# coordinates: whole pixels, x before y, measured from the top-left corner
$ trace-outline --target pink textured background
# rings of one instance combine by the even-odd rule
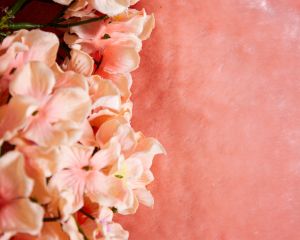
[[[168,151],[168,156],[156,159],[153,170],[157,179],[151,186],[156,202],[153,210],[141,207],[135,216],[117,217],[131,233],[130,240],[300,240],[300,107],[300,2],[295,0],[142,0],[136,8],[144,7],[150,12],[154,12],[157,20],[157,26],[151,38],[144,43],[141,66],[133,75],[135,80],[133,88],[134,112],[133,126],[149,135],[159,138]],[[30,11],[32,19],[41,19],[51,16],[40,10],[38,6]]]
[[[154,209],[141,208],[135,216],[122,218],[125,227],[131,231],[131,240],[300,240],[300,43],[300,2],[288,0],[193,0],[189,1],[177,0],[142,0],[138,6],[156,14],[157,26],[151,39],[145,42],[142,57],[141,67],[134,75],[134,115],[133,126],[160,139],[168,151],[168,156],[157,159],[154,165],[154,172],[157,179],[151,187],[156,200]]]

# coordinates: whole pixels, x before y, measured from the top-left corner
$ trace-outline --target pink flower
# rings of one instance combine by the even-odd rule
[[[150,168],[151,168],[153,159],[155,155],[165,153],[165,151],[161,144],[154,138],[146,138],[140,133],[136,133],[124,119],[120,118],[114,118],[102,124],[97,133],[96,138],[100,145],[100,146],[104,147],[112,141],[117,141],[120,145],[122,154],[111,170],[109,174],[119,177],[123,182],[127,192],[127,197],[126,201],[120,202],[114,206],[118,208],[118,213],[127,214],[131,214],[135,212],[138,207],[138,203],[140,202],[147,206],[152,206],[154,202],[151,193],[146,188],[147,185],[152,182],[154,178]]]
[[[2,233],[1,239],[6,239],[6,236],[10,236],[20,232],[35,235],[39,233],[42,227],[42,221],[44,212],[42,207],[35,203],[31,202],[28,198],[30,196],[33,186],[33,182],[26,174],[24,168],[24,161],[22,155],[18,152],[15,151],[6,153],[0,160],[0,237]]]
[[[14,123],[14,125],[10,124],[8,111],[18,112],[20,109],[18,104],[14,105],[10,108],[4,106],[3,116],[0,121],[8,122],[7,126],[3,126],[2,137],[6,131],[11,131],[10,138],[16,130],[22,129],[21,137],[34,142],[42,146],[58,145],[63,144],[71,144],[77,141],[81,134],[80,126],[90,111],[90,99],[86,91],[78,87],[66,87],[53,90],[56,80],[54,74],[48,66],[40,62],[32,62],[27,64],[17,72],[13,80],[10,85],[10,92],[12,96],[12,101],[17,97],[24,99],[30,99],[29,103],[23,109],[34,108],[36,109],[26,121],[24,127],[24,120],[28,115],[26,111],[19,118],[18,124]]]
[[[34,30],[30,31],[24,30],[20,30],[9,36],[4,39],[0,46],[0,96],[0,105],[6,102],[9,94],[8,91],[8,86],[15,69],[19,68],[28,62],[33,61],[41,61],[49,66],[53,65],[55,61],[59,43],[58,38],[52,33],[45,32],[40,30]]]
[[[118,17],[99,22],[73,27],[69,30],[71,34],[67,33],[65,35],[65,42],[70,45],[71,48],[79,48],[92,56],[100,65],[98,71],[102,71],[113,74],[125,74],[134,70],[138,67],[140,59],[139,52],[142,46],[141,39],[146,39],[150,34],[154,26],[154,20],[153,16],[147,16],[144,12],[141,16],[139,12],[128,16],[127,14],[127,18],[122,15],[119,17],[123,21],[118,21]]]
[[[73,206],[74,212],[83,206],[83,198],[85,194],[93,201],[105,206],[113,206],[117,200],[121,200],[124,199],[126,193],[124,192],[122,182],[114,176],[106,175],[104,170],[111,165],[118,159],[119,150],[118,144],[111,144],[108,148],[100,150],[93,155],[94,148],[77,145],[71,147],[61,146],[61,160],[62,158],[60,169],[52,178],[50,182],[51,187],[59,190],[57,191],[71,190],[75,197]]]
[[[111,209],[107,208],[102,208],[100,212],[98,219],[97,217],[98,228],[94,233],[94,239],[97,240],[127,240],[129,237],[129,233],[123,229],[121,225],[112,221],[113,215],[113,213]]]

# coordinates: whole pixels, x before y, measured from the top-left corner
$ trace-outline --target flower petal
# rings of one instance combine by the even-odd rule
[[[146,206],[151,207],[153,207],[154,203],[154,199],[150,191],[149,191],[145,188],[139,188],[141,189],[137,189],[133,192],[136,194],[138,201]]]
[[[28,120],[32,114],[38,107],[36,102],[29,98],[18,96],[12,98],[8,104],[0,107],[0,146],[4,140],[5,141],[9,140],[16,135],[19,130],[25,127]]]
[[[73,212],[74,212],[80,209],[83,205],[83,197],[86,181],[87,172],[83,170],[79,169],[71,169],[69,170],[64,170],[60,171],[54,175],[51,179],[49,183],[50,188],[57,189],[59,193],[60,192],[65,191],[70,191],[75,198],[74,199],[72,206]]]
[[[28,199],[17,199],[10,203],[0,210],[0,228],[7,232],[15,232],[28,233],[32,235],[37,235],[40,231],[42,227],[43,221],[42,223],[44,212],[42,207],[35,203],[33,203]]]
[[[130,0],[89,0],[89,3],[97,10],[101,12],[110,16],[113,16],[118,14],[126,10],[130,5]]]
[[[113,141],[105,148],[100,150],[94,154],[90,161],[91,166],[96,170],[100,170],[113,164],[117,161],[121,153],[121,149],[120,145],[117,141]]]
[[[71,70],[77,73],[82,74],[86,76],[90,76],[92,74],[94,66],[94,60],[86,53],[82,51],[76,49],[72,49],[70,53],[71,57],[71,58],[66,64],[65,62],[66,68],[67,70]]]
[[[33,29],[35,30],[28,31],[28,32],[24,38],[24,42],[29,48],[30,49],[28,58],[32,61],[40,61],[45,63],[49,66],[51,66],[55,63],[59,45],[59,41],[57,37],[54,33],[47,32],[37,29]]]
[[[86,118],[89,113],[91,105],[90,99],[87,93],[83,90],[79,88],[67,88],[63,89],[58,89],[54,94],[46,105],[44,110],[47,115],[48,121],[52,123],[61,120],[69,120],[80,123]]]
[[[53,88],[55,84],[55,78],[53,73],[49,67],[45,64],[41,62],[32,62],[25,65],[17,72],[13,80],[10,84],[10,93],[14,96],[16,95],[29,96],[41,101],[51,93]]]
[[[93,102],[93,109],[100,107],[110,108],[118,111],[120,109],[121,105],[121,98],[119,90],[114,84],[114,83],[108,80],[104,79],[97,75],[95,75],[90,78],[90,92],[91,98]]]
[[[94,149],[93,147],[81,146],[83,145],[76,144],[76,145],[68,147],[69,146],[61,146],[60,149],[61,155],[60,153],[60,158],[61,160],[59,166],[60,169],[67,168],[79,168],[79,169],[89,165],[89,161],[93,153]]]
[[[3,155],[0,159],[0,197],[1,201],[9,202],[11,200],[18,198],[24,197],[28,197],[32,191],[33,185],[33,181],[29,178],[25,172],[24,165],[24,158],[19,152],[15,151],[11,151]]]
[[[115,45],[112,45],[105,48],[103,54],[103,59],[101,64],[101,68],[105,71],[109,73],[119,74],[124,73],[128,73],[138,68],[140,61],[140,57],[138,53],[135,48],[131,47]]]
[[[127,192],[123,185],[122,181],[119,179],[115,177],[111,176],[107,176],[98,171],[90,171],[87,178],[86,191],[87,196],[93,201],[94,201],[103,206],[108,206],[106,207],[114,206],[117,202],[121,201],[121,202],[126,198]]]

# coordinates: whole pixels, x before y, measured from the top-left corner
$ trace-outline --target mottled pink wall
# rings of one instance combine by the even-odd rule
[[[134,127],[160,139],[168,151],[168,156],[158,158],[154,165],[154,172],[157,178],[151,187],[156,200],[154,209],[141,208],[135,216],[121,218],[126,228],[131,231],[131,240],[300,240],[300,210],[300,2],[287,0],[193,0],[189,1],[177,0],[142,0],[137,8],[143,7],[156,14],[157,26],[151,39],[145,42],[142,57],[141,67],[134,75],[133,97],[134,103]]]

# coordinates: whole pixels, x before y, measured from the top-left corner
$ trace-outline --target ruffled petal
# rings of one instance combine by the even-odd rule
[[[79,169],[89,165],[89,161],[93,153],[94,149],[93,147],[88,147],[77,144],[78,145],[70,146],[72,147],[62,146],[60,148],[60,158],[61,160],[59,166],[60,169],[67,168],[77,168]]]
[[[9,140],[16,135],[18,131],[25,127],[32,114],[38,109],[38,103],[29,98],[18,96],[12,98],[8,104],[0,107],[0,145],[5,141]]]
[[[17,199],[12,202],[4,207],[0,212],[0,228],[7,232],[15,232],[28,233],[32,235],[37,235],[40,231],[42,227],[43,223],[43,219],[44,211],[42,207],[35,203],[33,203],[28,199]]]
[[[38,29],[34,29],[34,30],[29,31],[24,38],[24,43],[28,46],[30,50],[28,54],[28,60],[33,61],[40,61],[45,63],[49,66],[51,66],[55,63],[59,45],[59,41],[57,37],[54,33],[46,32]]]
[[[101,12],[110,16],[113,16],[118,14],[126,10],[130,5],[130,0],[89,0],[89,2],[94,8],[100,12]]]
[[[149,191],[145,188],[142,188],[134,190],[134,192],[139,202],[143,204],[148,207],[153,207],[154,203],[154,199],[150,191]]]
[[[50,188],[57,189],[59,193],[60,192],[65,191],[71,192],[74,197],[75,197],[73,202],[72,205],[73,212],[77,211],[79,209],[83,206],[83,197],[86,181],[87,172],[83,170],[79,169],[74,169],[66,170],[68,169],[60,171],[53,176],[49,182]]]
[[[96,202],[103,206],[108,206],[106,207],[114,206],[117,202],[121,201],[122,202],[126,197],[127,192],[123,185],[122,181],[119,179],[115,177],[111,176],[107,176],[98,171],[89,171],[88,178],[87,176],[86,193],[87,195],[91,200]]]
[[[71,217],[64,223],[63,224],[63,229],[68,235],[71,240],[84,240],[84,239],[83,235],[79,232],[75,219],[72,217]]]
[[[69,120],[80,123],[86,118],[90,111],[91,103],[90,99],[87,93],[83,90],[79,88],[67,88],[63,89],[58,89],[54,94],[46,105],[43,110],[47,116],[47,120],[52,123],[60,120],[64,120],[68,121]]]
[[[93,109],[97,108],[98,107],[104,107],[113,109],[118,111],[120,109],[121,105],[121,98],[119,90],[114,84],[114,83],[108,80],[104,79],[97,75],[95,75],[90,78],[90,95],[93,102]]]
[[[66,67],[66,70],[71,70],[77,73],[82,74],[86,76],[90,76],[92,74],[94,66],[94,59],[84,52],[76,49],[72,49],[70,53],[71,57],[71,59],[65,63]]]
[[[77,87],[82,89],[86,91],[88,91],[88,82],[86,78],[86,77],[81,74],[71,71],[64,72],[57,64],[53,66],[52,69],[56,77],[57,81],[56,80],[55,91],[56,89],[65,88],[72,88]]]
[[[112,141],[106,148],[102,149],[95,153],[93,157],[91,158],[90,163],[94,170],[100,170],[107,167],[112,165],[117,161],[120,156],[121,152],[121,148],[120,144],[116,141]]]
[[[17,198],[28,197],[32,191],[33,185],[33,181],[29,178],[25,172],[24,163],[24,158],[19,152],[15,151],[11,151],[3,155],[0,159],[0,199],[1,203],[7,203],[12,200]]]
[[[138,53],[135,48],[124,46],[115,45],[111,45],[111,46],[106,47],[103,53],[103,59],[101,64],[101,68],[105,71],[109,73],[119,74],[124,73],[128,73],[138,68],[140,61],[140,57]]]
[[[14,80],[10,84],[10,92],[13,96],[18,95],[24,96],[28,96],[41,101],[47,97],[51,93],[53,88],[55,84],[55,78],[53,73],[48,66],[41,62],[32,62],[27,64],[18,71],[15,76]]]

